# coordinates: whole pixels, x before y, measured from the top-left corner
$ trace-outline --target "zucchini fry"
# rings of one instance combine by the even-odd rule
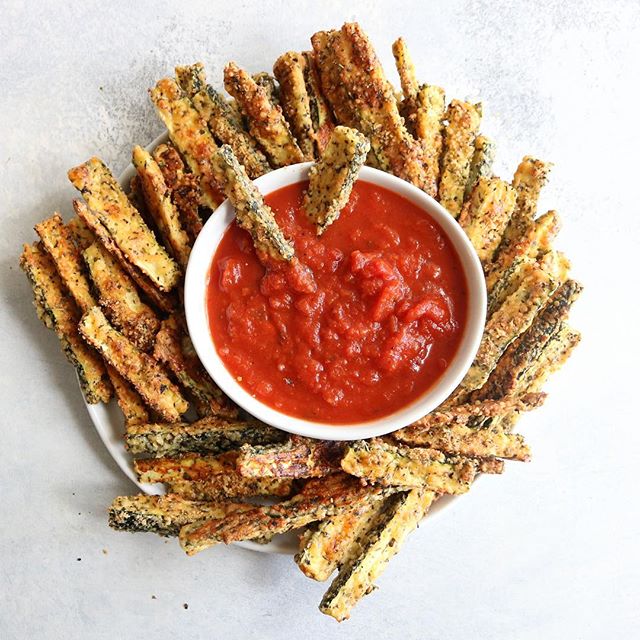
[[[474,149],[471,161],[469,176],[465,189],[464,197],[465,202],[480,178],[492,178],[492,173],[493,163],[495,158],[496,146],[494,141],[485,135],[479,135],[474,142]]]
[[[460,384],[460,388],[466,391],[472,391],[479,388],[484,384],[495,367],[499,359],[508,346],[529,327],[539,309],[545,305],[558,283],[540,268],[525,278],[515,292],[508,296],[487,322],[477,355],[467,374]]]
[[[147,208],[159,231],[163,241],[184,272],[186,268],[191,249],[190,240],[180,221],[179,215],[171,199],[170,192],[166,184],[161,170],[149,152],[139,146],[135,146],[133,150],[132,159],[133,164],[136,169]]]
[[[423,148],[408,131],[399,112],[393,88],[386,78],[381,65],[369,40],[357,23],[346,23],[339,31],[328,31],[315,33],[311,38],[323,93],[331,105],[338,123],[361,131],[371,142],[371,157],[379,168],[406,180],[434,196],[435,190],[425,170]]]
[[[221,178],[216,171],[213,158],[218,147],[202,118],[189,99],[173,79],[166,78],[159,81],[150,92],[151,99],[155,106],[159,116],[168,130],[171,141],[185,159],[192,173],[198,178],[201,191],[202,204],[214,211],[224,199]]]
[[[177,283],[180,277],[180,270],[178,266],[156,239],[109,170],[100,159],[94,157],[83,164],[70,170],[68,174],[70,181],[82,194],[88,205],[125,257],[163,291],[170,291]]]
[[[530,223],[528,229],[519,242],[511,244],[508,248],[499,248],[492,264],[488,266],[486,273],[487,290],[492,293],[500,281],[504,282],[510,279],[510,275],[525,261],[537,259],[550,250],[553,241],[560,229],[560,220],[556,211],[549,211]]]
[[[273,71],[280,85],[280,101],[283,113],[289,124],[291,129],[306,160],[311,160],[314,156],[314,139],[315,135],[311,113],[311,108],[305,80],[305,72],[306,60],[302,54],[290,51],[285,53],[278,58],[274,64]]]
[[[270,167],[266,157],[257,147],[251,137],[243,128],[241,123],[237,122],[231,108],[224,98],[208,84],[205,89],[201,90],[192,97],[193,104],[207,123],[211,132],[220,143],[229,145],[252,179],[256,178],[270,171]]]
[[[107,319],[99,307],[94,307],[82,317],[79,326],[79,332],[89,344],[98,350],[109,364],[135,388],[149,406],[156,411],[167,421],[176,421],[188,410],[188,405],[178,390],[155,360],[140,350],[131,342],[108,323]]]
[[[510,185],[498,178],[490,178],[480,177],[472,191],[470,197],[464,205],[460,214],[459,223],[471,241],[483,266],[490,263],[497,248],[500,243],[502,236],[516,205],[516,192]]]
[[[349,199],[354,184],[370,149],[370,144],[366,137],[356,130],[338,125],[333,131],[331,138],[319,161],[313,164],[309,171],[309,186],[304,199],[304,210],[317,227],[317,234],[321,235],[338,217]]]
[[[155,338],[154,355],[155,359],[166,365],[175,376],[184,389],[188,397],[192,400],[198,414],[201,418],[212,416],[235,418],[238,414],[238,409],[223,393],[211,379],[199,360],[189,337],[175,316],[171,316],[162,321],[160,329]]]
[[[350,444],[347,448],[341,463],[343,471],[369,482],[375,482],[387,486],[422,487],[441,493],[460,494],[468,491],[477,471],[477,465],[473,460],[463,459],[456,461],[447,460],[441,452],[430,449],[410,448],[392,445],[378,439],[366,441],[357,441]]]
[[[294,247],[284,236],[277,224],[272,210],[265,204],[262,195],[249,178],[243,166],[239,163],[230,146],[225,145],[220,148],[217,159],[225,178],[225,192],[235,209],[237,223],[251,234],[257,251],[265,253],[275,260],[291,260],[294,256]]]
[[[54,330],[70,363],[75,367],[82,390],[88,403],[108,402],[112,394],[112,388],[103,362],[99,355],[83,342],[78,333],[79,310],[64,288],[62,282],[50,257],[39,246],[24,245],[20,260],[20,266],[30,280],[33,290],[38,314],[47,327]]]
[[[401,36],[392,45],[392,51],[400,80],[402,91],[405,98],[409,100],[415,99],[419,88],[414,65],[408,50],[406,43]]]
[[[440,161],[443,144],[443,121],[445,113],[445,93],[443,89],[437,86],[424,84],[420,87],[415,99],[415,113],[409,115],[409,121],[413,123],[413,128],[415,136],[422,144],[426,176],[430,188],[427,192],[431,195],[435,195],[437,191],[437,184],[440,177]]]
[[[246,71],[240,68],[234,62],[229,62],[224,69],[224,87],[236,100],[247,119],[250,133],[258,142],[266,154],[271,164],[275,168],[304,161],[304,155],[291,132],[279,106],[275,105],[270,101],[268,91],[254,80]]]
[[[141,494],[133,496],[122,496],[115,498],[109,509],[109,526],[116,530],[131,532],[150,532],[168,537],[177,536],[181,527],[187,524],[206,518],[220,519],[235,511],[249,510],[253,506],[248,504],[225,502],[214,503],[210,502],[188,500],[173,494],[158,496]]]
[[[265,445],[242,445],[236,466],[240,474],[245,477],[257,477],[300,478],[321,477],[340,470],[340,461],[343,451],[343,444],[339,442],[307,439],[309,438],[292,437],[284,443]]]
[[[171,144],[160,144],[153,152],[153,157],[162,172],[165,182],[170,191],[172,201],[178,212],[179,218],[191,241],[193,243],[202,229],[203,224],[198,212],[200,202],[202,198],[198,179],[194,174],[186,172],[184,164],[177,150]]]
[[[147,454],[155,457],[172,456],[184,453],[194,453],[215,455],[229,450],[236,449],[244,444],[255,445],[265,445],[284,440],[284,433],[265,424],[249,422],[229,422],[213,416],[190,423],[150,423],[128,425],[125,437],[125,446],[131,454]]]
[[[384,507],[384,501],[377,501],[371,504],[363,504],[357,509],[336,515],[320,522],[316,529],[310,529],[301,536],[300,548],[294,559],[300,569],[307,577],[319,581],[326,581],[338,566],[351,562],[357,556],[361,549],[358,541],[364,532],[370,529],[378,515]]]
[[[131,264],[119,248],[107,230],[101,223],[97,215],[80,200],[73,200],[73,206],[76,213],[110,254],[116,258],[121,267],[125,270],[147,298],[151,302],[160,309],[167,312],[173,311],[177,303],[176,295],[166,293],[157,288],[154,283]]]
[[[141,301],[133,282],[111,255],[100,243],[96,242],[86,248],[82,254],[97,292],[100,305],[115,328],[120,331],[142,351],[149,351],[152,345],[160,324],[155,312],[147,305]]]
[[[506,433],[499,428],[476,428],[459,425],[445,425],[428,429],[415,436],[410,436],[394,434],[395,438],[406,444],[428,447],[450,455],[457,455],[481,458],[489,458],[493,457],[524,461],[530,460],[530,448],[525,444],[523,436]]]
[[[189,454],[174,458],[157,458],[139,459],[134,461],[134,468],[141,482],[157,483],[162,482],[169,484],[173,492],[194,499],[201,499],[196,497],[207,495],[211,500],[220,497],[230,497],[268,495],[289,495],[291,488],[291,481],[286,479],[264,478],[246,478],[240,475],[236,469],[238,451],[229,451],[215,456],[201,456],[197,454]]]
[[[352,561],[344,565],[324,596],[319,607],[320,611],[340,621],[348,619],[351,610],[359,600],[373,590],[375,581],[385,569],[388,562],[399,550],[406,536],[416,528],[428,511],[437,496],[434,492],[421,489],[415,489],[408,492],[399,494],[388,499],[383,510],[378,516],[371,529],[362,535],[360,545],[362,550]]]
[[[512,395],[499,400],[487,399],[477,400],[467,403],[447,408],[442,406],[419,420],[404,428],[393,432],[392,436],[396,439],[410,443],[433,428],[456,425],[471,426],[475,427],[486,426],[487,421],[514,411],[530,411],[542,405],[546,398],[546,394],[540,393],[522,393],[518,395]]]
[[[276,78],[267,72],[264,71],[253,74],[251,77],[258,86],[262,87],[265,91],[270,103],[275,106],[280,106],[280,88],[276,80]]]
[[[548,342],[559,330],[568,317],[570,309],[573,303],[579,296],[582,290],[582,286],[574,280],[566,280],[555,292],[548,304],[537,314],[528,330],[510,345],[498,362],[496,367],[484,385],[472,396],[477,399],[492,398],[501,398],[509,395],[522,386],[520,381],[539,360]]]
[[[96,241],[96,237],[93,233],[81,218],[76,216],[70,219],[66,224],[66,227],[74,243],[79,251],[82,251],[92,244]]]
[[[138,393],[112,366],[107,365],[107,371],[115,392],[117,402],[124,415],[126,429],[132,426],[149,422],[149,413],[141,397]]]
[[[331,110],[320,88],[320,81],[317,68],[314,57],[313,52],[307,51],[301,54],[305,60],[305,64],[303,68],[311,118],[314,131],[314,154],[316,158],[320,156],[326,147],[330,138],[331,133],[335,125]]]
[[[206,88],[206,73],[202,62],[197,62],[191,65],[181,66],[175,66],[175,75],[177,83],[187,96],[191,98],[197,93]]]
[[[462,208],[465,189],[469,178],[471,163],[474,151],[474,141],[478,133],[481,117],[481,105],[476,105],[458,100],[452,100],[447,110],[445,118],[448,122],[444,130],[444,137],[440,179],[438,190],[438,198],[441,205],[446,208],[453,217],[457,219]]]
[[[268,496],[285,497],[290,495],[292,490],[292,481],[288,479],[260,478],[252,479],[240,478],[235,474],[214,475],[209,479],[197,481],[181,480],[170,481],[168,485],[171,491],[187,499],[198,500],[209,500],[209,501],[232,498],[264,497]]]
[[[221,542],[228,544],[236,541],[270,536],[286,532],[335,515],[345,510],[357,509],[361,504],[379,500],[399,490],[394,487],[365,487],[356,479],[340,473],[325,478],[312,480],[307,484],[302,492],[279,504],[259,506],[241,514],[231,514],[222,520],[205,519],[182,528],[179,535],[180,544],[189,556]]]
[[[522,160],[517,169],[512,183],[517,193],[517,205],[503,238],[503,246],[506,247],[519,241],[527,231],[536,214],[539,195],[543,186],[547,183],[552,164],[527,156]]]
[[[86,276],[84,267],[80,253],[75,244],[71,232],[64,226],[61,216],[55,212],[51,217],[34,226],[41,239],[43,246],[52,259],[64,284],[71,294],[80,309],[84,312],[96,304],[91,292],[89,280]]]

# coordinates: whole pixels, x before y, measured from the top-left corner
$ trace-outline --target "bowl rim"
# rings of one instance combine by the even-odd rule
[[[251,415],[270,425],[293,434],[324,440],[354,440],[381,436],[406,426],[432,411],[444,401],[460,383],[475,358],[485,326],[486,306],[486,288],[483,270],[475,249],[457,221],[433,198],[415,186],[391,174],[364,165],[360,171],[358,179],[378,185],[402,196],[423,209],[435,220],[450,240],[461,262],[467,285],[468,300],[466,325],[456,354],[435,384],[417,399],[393,413],[383,417],[359,423],[339,424],[316,422],[288,415],[273,408],[256,399],[237,382],[226,368],[216,349],[209,327],[206,299],[210,265],[222,237],[235,216],[231,203],[226,199],[204,225],[193,246],[186,270],[184,288],[184,308],[189,333],[199,359],[216,384],[237,404]],[[278,189],[307,179],[308,171],[313,163],[307,162],[282,167],[257,178],[254,182],[262,194],[266,195]]]

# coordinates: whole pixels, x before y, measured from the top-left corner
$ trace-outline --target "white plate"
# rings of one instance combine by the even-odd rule
[[[124,424],[123,415],[118,406],[117,401],[113,400],[107,404],[102,403],[95,405],[85,404],[95,428],[107,449],[124,474],[144,493],[152,495],[160,495],[165,493],[164,485],[139,483],[133,467],[133,457],[125,450],[123,437],[124,433]],[[256,551],[270,553],[294,554],[297,550],[297,537],[294,532],[273,537],[272,541],[266,544],[260,544],[250,541],[244,541],[233,544]],[[443,496],[434,505],[429,513],[430,519],[452,502],[455,496]],[[118,178],[120,183],[127,191],[131,178],[136,174],[133,165],[129,165]],[[163,134],[146,147],[150,152],[159,144],[168,141],[168,134]]]

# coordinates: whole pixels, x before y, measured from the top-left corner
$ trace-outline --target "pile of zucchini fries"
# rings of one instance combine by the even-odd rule
[[[441,495],[466,493],[479,473],[502,474],[505,460],[528,460],[529,447],[513,430],[520,413],[542,405],[544,381],[567,360],[581,336],[567,324],[568,313],[582,287],[568,276],[569,262],[552,244],[560,225],[555,210],[537,216],[537,201],[551,165],[525,156],[510,183],[492,175],[495,144],[480,132],[482,106],[454,99],[447,105],[443,89],[419,82],[403,39],[392,45],[403,92],[397,93],[387,79],[366,34],[355,23],[313,35],[311,51],[285,53],[274,63],[273,74],[251,75],[232,62],[224,69],[224,85],[231,99],[207,83],[202,63],[176,68],[175,78],[162,78],[149,93],[170,139],[150,152],[136,145],[132,153],[136,175],[125,190],[97,157],[69,171],[69,179],[84,198],[73,201],[74,217],[66,223],[57,212],[34,227],[40,240],[24,247],[20,264],[31,281],[37,315],[58,337],[66,356],[76,368],[87,403],[108,402],[114,395],[124,415],[125,442],[141,482],[165,482],[167,495],[117,497],[109,509],[109,524],[117,529],[175,536],[189,556],[216,544],[245,540],[264,542],[293,528],[301,533],[296,565],[311,579],[323,581],[336,574],[320,604],[320,611],[343,621],[360,598],[370,592],[383,568]],[[217,387],[198,360],[182,315],[182,282],[191,247],[205,220],[226,197],[235,207],[238,223],[252,235],[257,251],[277,260],[295,260],[295,251],[251,180],[272,169],[306,160],[315,161],[304,206],[321,234],[340,214],[362,163],[393,173],[436,197],[466,231],[485,269],[488,297],[487,322],[477,357],[460,386],[442,406],[415,423],[384,438],[340,443],[294,437],[245,415]],[[253,505],[255,496],[270,496],[271,504]],[[189,406],[199,419],[184,421]]]

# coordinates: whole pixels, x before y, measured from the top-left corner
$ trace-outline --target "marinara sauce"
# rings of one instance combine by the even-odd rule
[[[249,234],[233,223],[222,238],[211,264],[207,301],[210,330],[220,357],[239,384],[260,401],[286,414],[323,423],[345,424],[372,420],[392,413],[426,393],[447,367],[459,347],[467,315],[467,288],[462,266],[453,246],[438,224],[422,209],[389,190],[361,180],[355,183],[349,202],[338,219],[319,238],[301,206],[307,182],[286,186],[265,197],[286,237],[294,242],[297,260],[289,263],[258,259]]]

